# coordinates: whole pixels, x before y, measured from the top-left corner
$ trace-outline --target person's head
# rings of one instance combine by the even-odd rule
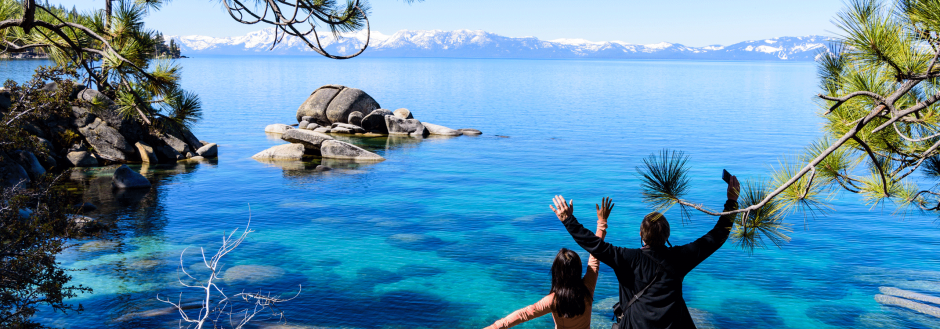
[[[668,222],[663,214],[656,212],[652,212],[645,216],[641,224],[640,235],[644,243],[652,247],[665,245],[670,235],[670,227]]]
[[[576,252],[562,247],[556,256],[551,269],[552,279],[552,287],[550,292],[554,294],[553,304],[551,306],[553,310],[563,317],[569,318],[578,316],[584,313],[586,300],[593,300],[592,295],[583,282],[581,275],[582,273],[582,263],[579,255]]]

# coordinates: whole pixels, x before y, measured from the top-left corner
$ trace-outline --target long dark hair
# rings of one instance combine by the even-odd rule
[[[551,309],[565,318],[571,318],[584,314],[586,300],[593,301],[593,296],[583,282],[581,275],[582,271],[582,263],[579,255],[573,251],[562,247],[556,256],[551,269],[552,279],[552,285],[550,293],[554,293],[554,298]]]

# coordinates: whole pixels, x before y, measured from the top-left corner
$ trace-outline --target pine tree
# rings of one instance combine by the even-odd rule
[[[926,188],[921,188],[912,175],[918,172],[936,180],[940,177],[940,49],[940,0],[896,0],[892,6],[876,0],[851,0],[844,11],[838,14],[835,21],[842,33],[828,52],[820,54],[818,65],[823,106],[821,112],[826,122],[820,140],[806,147],[805,152],[786,158],[769,180],[743,184],[741,209],[730,212],[711,211],[693,202],[682,199],[688,189],[688,181],[680,180],[688,170],[682,156],[665,153],[650,157],[639,170],[644,177],[644,192],[649,202],[659,207],[679,206],[687,210],[693,208],[713,216],[733,213],[738,215],[733,236],[741,247],[751,250],[764,246],[765,240],[777,245],[788,241],[786,216],[795,212],[812,215],[829,210],[828,201],[837,193],[846,192],[860,194],[868,205],[894,204],[899,215],[911,210],[940,214],[940,186],[933,182]]]

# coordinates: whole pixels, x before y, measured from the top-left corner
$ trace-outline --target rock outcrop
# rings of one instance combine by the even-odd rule
[[[376,109],[371,113],[363,118],[360,126],[368,132],[383,134],[388,134],[388,130],[387,125],[385,119],[386,116],[391,116],[394,114],[392,112],[386,109]]]
[[[425,137],[428,135],[428,131],[421,122],[415,119],[404,119],[397,116],[385,116],[386,126],[387,126],[389,135],[407,135],[415,137]]]
[[[351,113],[356,112],[360,112],[363,116],[367,115],[380,106],[374,99],[362,90],[354,88],[349,88],[339,85],[327,85],[319,88],[312,93],[308,98],[298,109],[296,116],[298,122],[303,121],[303,117],[308,116],[316,123],[320,125],[326,126],[336,122],[343,123],[347,123]]]
[[[320,150],[323,158],[342,159],[360,161],[368,161],[372,162],[385,160],[385,158],[354,145],[345,142],[334,140],[327,140],[322,143]]]
[[[289,142],[302,144],[306,150],[319,151],[321,145],[324,141],[333,139],[331,136],[313,131],[305,130],[301,130],[293,129],[282,135],[282,139]]]
[[[255,154],[252,158],[259,160],[301,160],[304,155],[305,146],[303,144],[295,143],[289,144],[278,145]]]

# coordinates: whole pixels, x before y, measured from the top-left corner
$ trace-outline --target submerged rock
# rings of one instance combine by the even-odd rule
[[[354,145],[345,142],[334,140],[328,140],[323,142],[320,149],[323,158],[346,159],[360,161],[384,161],[385,158]]]
[[[226,270],[221,278],[223,280],[228,284],[239,283],[248,283],[253,284],[274,281],[284,276],[285,272],[283,269],[274,266],[256,265],[237,265]]]
[[[284,144],[275,146],[255,154],[252,158],[259,160],[301,160],[303,157],[305,148],[304,144],[294,143],[290,144]]]
[[[319,172],[328,171],[332,170],[332,168],[324,165],[317,165],[314,170]]]
[[[454,136],[458,136],[462,134],[459,131],[446,127],[425,122],[423,122],[424,127],[428,130],[430,135]]]
[[[132,170],[126,165],[121,165],[114,173],[112,180],[112,184],[115,188],[124,189],[149,188],[151,187],[151,183],[142,175]]]
[[[458,133],[459,132],[464,135],[481,135],[482,133],[480,130],[467,128],[462,128],[464,129],[458,129]]]
[[[265,132],[270,133],[275,133],[282,134],[289,130],[293,129],[292,127],[285,124],[272,124],[265,127]]]

